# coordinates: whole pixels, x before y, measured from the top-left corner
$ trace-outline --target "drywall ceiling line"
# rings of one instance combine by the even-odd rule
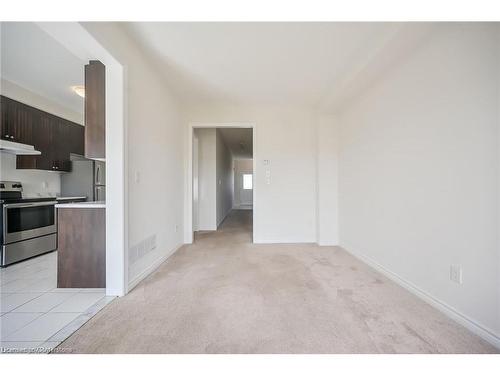
[[[330,90],[317,105],[317,109],[323,112],[330,113],[334,113],[343,109],[342,106],[352,98],[359,95],[381,74],[392,64],[412,52],[423,38],[429,34],[437,25],[436,23],[411,23],[409,24],[401,24],[392,32],[384,38],[384,42],[370,52],[369,57],[358,62],[355,67],[348,72],[340,82],[332,84]]]

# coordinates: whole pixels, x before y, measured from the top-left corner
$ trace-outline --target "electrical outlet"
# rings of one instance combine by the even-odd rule
[[[460,264],[452,264],[450,267],[450,280],[458,284],[462,284],[462,268]]]
[[[176,224],[174,229],[177,234],[178,231],[178,225]]]

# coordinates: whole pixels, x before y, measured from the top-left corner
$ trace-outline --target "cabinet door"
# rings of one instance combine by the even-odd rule
[[[56,117],[44,112],[40,112],[40,121],[34,132],[34,136],[35,148],[41,152],[41,155],[37,156],[36,169],[52,170],[56,170],[55,159],[54,136],[55,130],[57,126],[57,119]]]
[[[53,142],[53,128],[56,124],[55,119],[52,115],[36,109],[32,109],[33,117],[32,139],[35,149],[41,152],[41,155],[31,156],[33,155],[18,155],[17,158],[16,169],[31,169],[54,170],[52,142]]]
[[[1,138],[8,140],[33,145],[36,150],[40,151],[42,155],[17,155],[16,169],[37,169],[57,171],[71,171],[70,153],[84,155],[84,146],[85,142],[84,127],[80,125],[0,95],[1,103]]]
[[[8,125],[9,121],[8,116],[8,98],[4,97],[5,96],[0,96],[0,135],[1,139],[3,139],[10,140],[9,129]]]
[[[10,125],[11,139],[16,142],[33,145],[33,137],[34,115],[34,108],[31,107],[18,102],[13,101],[11,108],[12,108],[13,121]]]
[[[14,138],[14,124],[16,116],[16,107],[14,101],[6,97],[2,96],[1,99],[2,100],[1,104],[2,110],[1,108],[2,114],[2,125],[1,138],[10,141],[15,142]]]
[[[84,127],[70,121],[58,117],[57,126],[53,135],[55,167],[56,170],[70,172],[71,168],[70,154],[84,155]]]
[[[85,136],[84,131],[84,126],[79,125],[74,123],[68,122],[69,130],[69,134],[70,152],[79,155],[84,156],[85,152],[84,151]]]
[[[85,157],[95,159],[105,159],[105,66],[99,61],[91,61],[85,67]]]
[[[53,148],[54,166],[55,170],[62,171],[70,171],[71,169],[70,155],[71,149],[71,136],[70,127],[67,121],[61,118],[57,118],[56,123],[53,134],[53,142],[54,146]]]
[[[34,108],[31,107],[3,96],[1,98],[2,125],[1,138],[9,141],[33,145]]]
[[[23,155],[17,155],[16,168],[19,169],[37,169],[38,160],[41,156]],[[31,139],[29,144],[33,145],[38,151],[40,149],[37,145],[37,141],[35,136],[35,132],[39,129],[40,125],[41,117],[41,111],[37,110],[33,108],[30,108],[32,124],[31,129]]]

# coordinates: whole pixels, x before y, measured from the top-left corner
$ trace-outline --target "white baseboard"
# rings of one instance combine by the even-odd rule
[[[492,331],[473,319],[461,313],[454,308],[424,291],[415,285],[401,277],[395,273],[387,269],[372,259],[362,254],[342,246],[342,249],[378,271],[387,277],[437,309],[458,323],[487,341],[496,347],[500,349],[500,337]]]
[[[315,240],[311,239],[289,239],[291,238],[283,239],[255,239],[254,237],[253,243],[256,244],[316,244]]]
[[[212,231],[216,231],[217,229],[216,225],[215,227],[208,227],[200,228],[196,229],[197,230],[193,232],[201,232]]]
[[[181,243],[174,248],[170,251],[158,258],[150,265],[133,279],[129,281],[128,286],[128,293],[144,279],[157,269],[160,265],[172,255],[181,247],[185,244]]]
[[[338,242],[336,241],[320,241],[316,243],[318,244],[316,245],[321,246],[339,246]]]
[[[234,210],[253,210],[253,205],[236,205],[231,208]]]

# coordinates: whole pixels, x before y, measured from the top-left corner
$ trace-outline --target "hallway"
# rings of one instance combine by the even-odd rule
[[[282,244],[256,245],[251,243],[252,223],[252,210],[232,210],[218,231],[198,233],[194,244],[182,247],[146,279],[127,295],[114,301],[59,346],[75,353],[480,353],[495,352],[494,348],[419,299],[353,257],[339,247],[319,247],[313,244]]]

